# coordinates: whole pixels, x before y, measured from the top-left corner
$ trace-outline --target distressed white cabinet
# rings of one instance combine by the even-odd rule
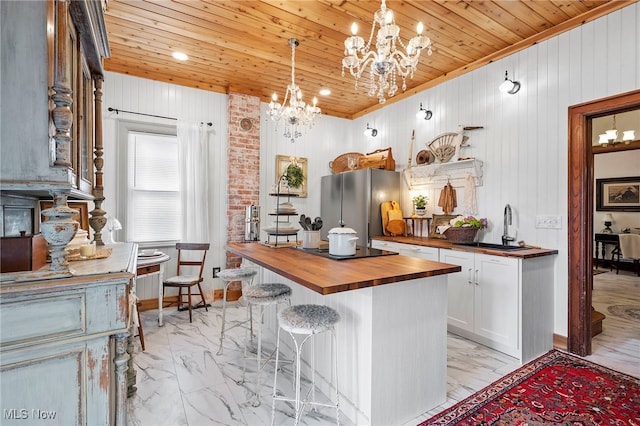
[[[106,2],[91,0],[47,0],[43,1],[7,1],[0,6],[0,53],[3,73],[0,83],[3,105],[1,112],[0,189],[3,195],[13,195],[31,200],[31,205],[24,209],[24,230],[31,234],[37,226],[38,199],[51,199],[53,194],[60,194],[67,198],[94,200],[96,205],[92,226],[102,229],[105,213],[100,207],[103,200],[102,176],[101,85],[103,73],[102,60],[110,55],[103,13]],[[0,201],[4,207],[11,204],[4,196]],[[102,241],[99,232],[96,241]]]
[[[93,425],[126,425],[127,370],[130,357],[127,351],[131,313],[129,309],[129,294],[133,291],[137,245],[124,243],[111,246],[112,252],[107,259],[73,262],[73,275],[65,278],[47,279],[46,273],[0,274],[0,375],[2,424]]]
[[[553,256],[526,258],[488,255],[474,252],[440,249],[440,262],[461,265],[463,271],[448,275],[448,331],[478,342],[526,362],[552,348],[553,338]]]

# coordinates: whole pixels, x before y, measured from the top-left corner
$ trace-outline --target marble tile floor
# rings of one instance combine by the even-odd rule
[[[221,320],[220,302],[216,302],[207,312],[202,309],[194,310],[192,324],[188,320],[188,313],[169,308],[164,311],[164,327],[157,326],[157,310],[141,312],[144,331],[146,351],[142,353],[137,337],[134,358],[137,391],[128,401],[128,425],[190,425],[271,425],[271,391],[273,383],[273,363],[267,365],[262,375],[260,391],[261,403],[255,408],[255,360],[247,360],[247,372],[245,383],[236,383],[242,377],[243,355],[243,344],[245,340],[245,329],[241,327],[231,329],[225,336],[223,355],[217,355]],[[306,425],[335,424],[336,411],[330,408],[320,408],[316,412],[306,413],[301,424]],[[279,401],[276,406],[275,425],[293,424],[294,404]],[[292,364],[281,364],[283,371],[278,380],[278,388],[292,395]],[[227,322],[246,319],[246,307],[230,302],[227,306]],[[273,352],[273,344],[265,339],[263,343],[263,353]],[[349,425],[345,418],[341,415],[341,424]]]
[[[137,373],[137,392],[128,402],[129,425],[189,425],[269,425],[271,421],[271,389],[273,377],[273,365],[268,365],[262,377],[261,404],[257,407],[253,406],[254,397],[255,361],[248,360],[246,381],[242,384],[235,383],[242,376],[242,353],[245,331],[241,328],[232,329],[225,340],[223,355],[217,356],[221,310],[215,303],[208,313],[201,309],[194,311],[194,321],[190,325],[187,313],[170,308],[165,311],[165,327],[157,327],[157,311],[141,312],[145,335],[146,351],[141,353],[137,338],[134,361]],[[615,316],[607,311],[608,307],[619,305],[640,306],[640,279],[630,272],[620,271],[619,276],[612,272],[594,276],[594,307],[607,315],[603,326],[604,332],[593,339],[593,353],[587,359],[640,378],[640,319],[628,318],[614,310]],[[448,383],[447,402],[401,426],[413,426],[450,406],[517,368],[519,364],[515,359],[465,339],[448,334]],[[317,412],[306,413],[301,423],[305,425],[335,425],[335,409],[323,408]],[[275,425],[293,424],[293,405],[278,402]],[[227,319],[243,319],[246,314],[245,308],[235,303],[228,305]],[[283,379],[278,382],[279,388],[292,389],[291,383],[284,383],[292,376],[290,366],[284,365]],[[341,415],[341,424],[350,425],[348,419]],[[267,341],[265,351],[270,349]]]

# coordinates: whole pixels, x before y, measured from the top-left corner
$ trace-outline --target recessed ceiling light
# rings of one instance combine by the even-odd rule
[[[327,88],[324,88],[319,91],[319,94],[323,96],[327,96],[331,94],[331,90]]]
[[[173,52],[172,55],[174,59],[182,61],[185,61],[189,59],[187,55],[185,53],[179,52]]]

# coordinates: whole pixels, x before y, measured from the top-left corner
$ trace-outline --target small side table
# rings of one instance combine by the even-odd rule
[[[610,233],[595,233],[594,239],[595,241],[595,254],[594,267],[597,268],[599,261],[599,254],[601,254],[602,258],[604,264],[606,260],[606,245],[614,245],[615,247],[612,251],[611,262],[610,266],[612,269],[614,262],[614,256],[618,255],[618,261],[620,252],[619,243],[619,238],[618,234]]]
[[[152,275],[159,274],[158,285],[158,322],[159,326],[163,326],[163,315],[162,311],[163,305],[163,295],[162,286],[164,274],[164,264],[172,258],[165,253],[159,252],[155,255],[146,257],[139,256],[137,260],[137,271],[136,276],[138,277],[146,275]]]
[[[411,235],[416,236],[423,237],[424,222],[426,222],[427,236],[428,236],[431,219],[431,217],[412,216],[408,217],[404,217],[406,225],[405,230],[405,236],[407,236],[409,227],[409,221],[411,221],[411,225],[412,233]]]

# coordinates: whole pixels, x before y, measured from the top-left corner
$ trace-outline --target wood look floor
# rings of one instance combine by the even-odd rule
[[[193,324],[188,323],[188,312],[165,311],[165,327],[157,327],[157,311],[148,311],[141,314],[145,333],[146,351],[141,352],[136,338],[135,364],[137,373],[137,393],[128,400],[129,425],[268,425],[271,421],[271,407],[272,365],[268,366],[262,380],[262,404],[254,408],[250,402],[254,386],[255,368],[249,360],[247,380],[244,384],[236,384],[242,372],[242,346],[244,331],[239,328],[232,330],[225,342],[223,355],[216,355],[221,317],[220,308],[215,306],[208,311],[195,310]],[[593,339],[593,354],[586,359],[640,378],[640,278],[627,271],[620,271],[619,275],[609,272],[594,277],[594,307],[607,316],[603,324],[604,332]],[[516,369],[519,365],[515,359],[470,341],[448,334],[448,398],[445,404],[404,424],[415,425]],[[335,410],[323,409],[316,413],[310,413],[303,417],[302,425],[335,425]],[[293,424],[291,405],[278,403],[275,424]],[[226,318],[244,318],[246,310],[233,303]],[[348,419],[341,415],[341,424],[349,425]],[[286,384],[279,381],[279,387],[286,388]]]

